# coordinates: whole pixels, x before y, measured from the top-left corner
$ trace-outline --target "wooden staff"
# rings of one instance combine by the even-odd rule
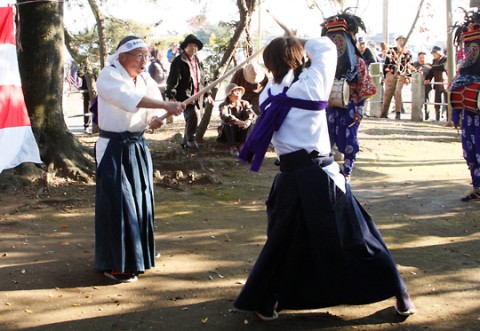
[[[183,101],[184,104],[187,105],[198,99],[201,96],[213,88],[226,78],[232,74],[239,68],[240,68],[244,65],[250,61],[262,52],[266,46],[265,46],[258,50],[245,60],[216,80],[189,98]]]
[[[250,61],[262,52],[266,46],[264,46],[249,57],[244,61],[233,68],[219,78],[217,79],[208,86],[204,88],[189,98],[183,101],[184,104],[187,105],[191,103],[207,92],[213,88],[226,78],[236,71],[236,70],[244,65]],[[162,121],[166,119],[171,116],[173,115],[167,112],[158,118]]]
[[[267,9],[267,13],[270,14],[270,15],[279,26],[290,36],[295,36],[293,32],[275,16]]]

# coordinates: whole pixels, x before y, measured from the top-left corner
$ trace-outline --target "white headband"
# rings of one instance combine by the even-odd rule
[[[118,58],[121,53],[125,53],[137,48],[147,48],[148,50],[148,45],[141,39],[134,39],[127,42],[119,47],[114,54],[110,55],[107,59],[110,64],[114,64],[114,63]]]

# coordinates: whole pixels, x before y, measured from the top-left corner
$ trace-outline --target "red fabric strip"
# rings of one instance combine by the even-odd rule
[[[11,127],[30,126],[30,121],[27,109],[25,103],[22,88],[18,86],[5,85],[3,86],[0,85],[0,129]]]
[[[0,44],[11,44],[15,45],[14,23],[13,20],[13,7],[6,7],[4,8],[0,8]]]

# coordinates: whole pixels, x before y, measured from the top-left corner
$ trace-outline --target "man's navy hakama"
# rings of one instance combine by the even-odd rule
[[[288,160],[289,155],[280,156],[281,171],[274,180],[267,202],[268,225],[266,242],[250,274],[246,283],[234,304],[238,309],[261,311],[272,307],[278,301],[277,311],[284,309],[313,309],[345,304],[365,304],[380,301],[401,294],[405,287],[392,258],[374,222],[353,196],[348,185],[345,193],[336,186],[334,182],[317,163],[298,168]],[[292,154],[298,157],[298,151]]]
[[[132,273],[142,273],[154,266],[155,252],[154,231],[153,168],[147,143],[142,132],[129,132],[115,133],[102,131],[99,136],[110,139],[104,154],[97,168],[97,182],[95,215],[96,239],[96,248],[95,269],[103,270]]]

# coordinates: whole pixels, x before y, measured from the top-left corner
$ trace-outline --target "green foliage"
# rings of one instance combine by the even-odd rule
[[[112,17],[107,20],[107,48],[111,54],[116,48],[121,39],[129,35],[135,35],[148,41],[151,31],[151,26],[133,21],[129,20],[124,20]]]
[[[107,50],[109,54],[113,53],[121,39],[129,35],[136,35],[148,41],[151,30],[151,26],[128,20],[124,20],[112,17],[106,19],[107,35]],[[96,26],[95,26],[74,34],[75,38],[73,42],[78,49],[81,57],[88,57],[89,61],[92,65],[95,74],[97,74],[100,68],[98,34]]]
[[[208,24],[199,29],[192,32],[194,34],[205,44],[203,52],[207,54],[206,55],[202,62],[206,72],[209,77],[214,77],[214,71],[218,68],[224,53],[228,46],[233,35],[233,33],[236,22],[221,22],[217,25]]]

